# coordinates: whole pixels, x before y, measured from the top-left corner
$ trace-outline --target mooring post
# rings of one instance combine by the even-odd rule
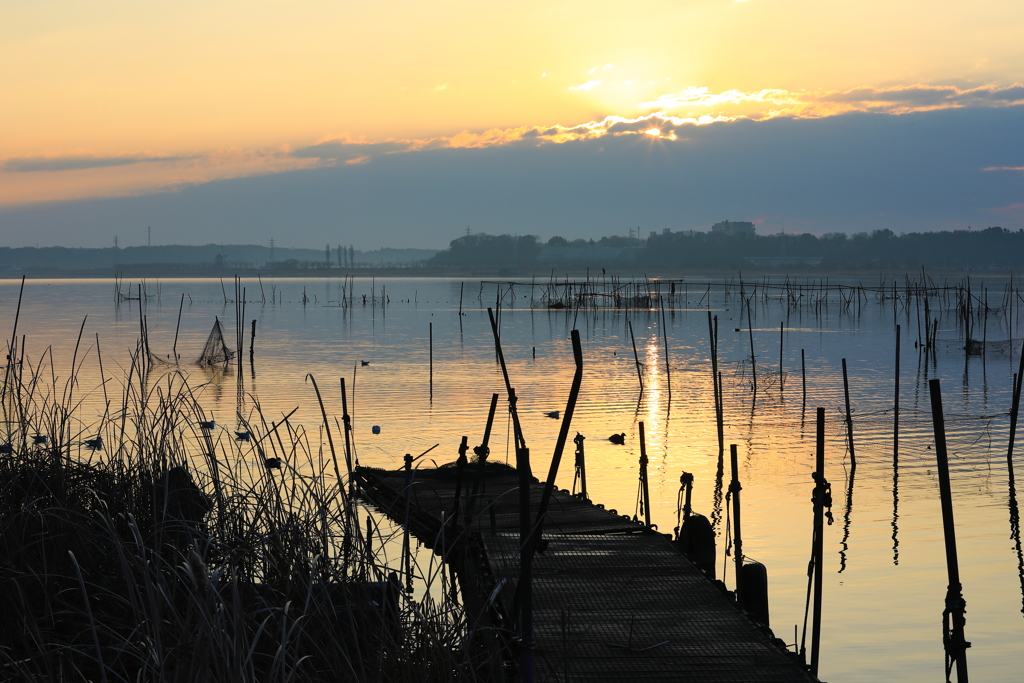
[[[639,461],[640,475],[640,480],[642,495],[642,507],[641,512],[644,516],[645,526],[651,528],[651,517],[648,475],[647,471],[648,459],[646,453],[644,421],[638,422],[639,428],[640,457]]]
[[[581,386],[583,371],[583,362],[580,332],[574,328],[571,332],[571,341],[576,369],[567,402],[544,488],[534,524],[533,542],[535,546],[541,539],[543,519],[550,501],[561,460]]]
[[[496,392],[492,396],[483,438],[481,445],[474,448],[474,453],[477,457],[478,474],[474,486],[467,508],[466,517],[466,522],[467,526],[471,523],[474,513],[476,500],[484,480],[487,456],[489,455],[489,441],[499,396]]]
[[[409,594],[413,592],[413,577],[411,565],[411,550],[409,526],[410,504],[412,480],[412,471],[413,457],[407,453],[404,457],[405,485],[404,492],[404,499],[405,507],[404,511],[405,523],[403,526],[403,557],[406,580],[406,590]]]
[[[533,663],[532,578],[532,561],[534,553],[534,545],[531,534],[530,505],[530,489],[531,483],[530,454],[529,447],[516,447],[516,463],[519,476],[520,556],[520,580],[518,586],[518,595],[520,603],[520,629],[521,643],[520,678],[523,683],[534,683]]]
[[[813,496],[813,527],[812,550],[814,581],[813,614],[810,670],[812,675],[816,677],[818,673],[820,646],[823,579],[823,546],[824,512],[827,503],[830,508],[831,496],[827,482],[824,475],[825,427],[825,408],[817,407],[815,490]]]
[[[450,521],[453,533],[457,533],[458,518],[461,505],[461,500],[464,476],[467,463],[466,453],[469,449],[468,444],[468,437],[463,434],[459,450],[458,448],[459,455],[456,462],[456,480],[454,498],[453,512]]]
[[[578,432],[573,442],[576,444],[575,457],[575,472],[573,490],[573,494],[585,500],[590,500],[587,493],[585,455],[584,443],[585,437]],[[576,492],[576,483],[578,480],[580,484],[580,490],[578,494]]]
[[[844,387],[846,418],[848,438],[848,443],[851,459],[851,466],[856,466],[856,461],[854,445],[852,418],[852,414],[850,400],[846,358],[842,358],[842,363],[843,381]]]
[[[966,650],[971,644],[965,640],[964,632],[966,604],[963,597],[959,574],[949,472],[940,383],[940,379],[931,379],[929,384],[935,439],[935,447],[946,555],[948,584],[943,615],[943,642],[946,658],[946,677],[948,681],[954,662],[956,667],[958,683],[967,683],[968,677]]]
[[[742,489],[738,476],[738,457],[736,444],[730,444],[731,470],[732,476],[729,488],[729,493],[732,499],[733,508],[735,579],[735,589],[737,598],[742,595],[741,574],[743,561],[740,510],[740,493]]]
[[[685,523],[690,517],[692,508],[691,507],[692,491],[694,478],[693,474],[683,471],[679,480],[685,490],[684,497],[684,502],[682,510],[682,522]]]

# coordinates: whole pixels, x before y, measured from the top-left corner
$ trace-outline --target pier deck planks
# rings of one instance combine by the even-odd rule
[[[816,680],[788,658],[704,574],[678,552],[663,534],[647,532],[634,521],[555,489],[542,534],[548,544],[544,552],[535,554],[533,565],[533,605],[536,682],[671,681],[727,681],[804,682]],[[518,477],[514,470],[504,468],[485,474],[471,526],[479,535],[496,582],[507,581],[500,595],[510,612],[519,568]],[[431,470],[414,470],[410,492],[409,531],[429,545],[438,546],[441,514],[449,519],[454,509],[455,471],[447,467]],[[405,472],[359,468],[356,475],[368,498],[396,520],[404,521]],[[465,513],[478,471],[467,466],[461,508]],[[530,502],[535,514],[544,486],[534,480]],[[495,506],[493,534],[489,505]]]

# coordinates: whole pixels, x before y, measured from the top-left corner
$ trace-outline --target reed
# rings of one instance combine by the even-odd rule
[[[201,406],[202,387],[193,387],[178,369],[156,378],[145,373],[144,346],[138,345],[119,391],[113,389],[99,420],[87,421],[75,377],[90,353],[77,354],[71,377],[60,387],[48,352],[37,361],[12,354],[0,396],[4,419],[0,439],[0,584],[8,605],[0,613],[0,675],[4,680],[119,681],[444,681],[474,678],[474,653],[463,643],[465,615],[449,595],[431,589],[439,574],[433,566],[413,570],[427,582],[420,600],[404,590],[386,555],[398,546],[364,508],[352,501],[342,484],[326,412],[320,427],[309,432],[289,419],[269,420],[256,403],[239,427],[248,436],[238,439],[209,421]]]

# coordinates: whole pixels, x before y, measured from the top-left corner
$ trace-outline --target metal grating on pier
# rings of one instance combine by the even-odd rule
[[[543,538],[547,545],[533,560],[533,597],[535,680],[541,682],[656,681],[725,681],[806,682],[816,680],[772,641],[766,629],[754,623],[737,608],[731,597],[678,552],[668,538],[622,516],[556,489],[545,519]],[[469,466],[464,473],[457,535],[481,551],[489,579],[481,594],[496,596],[506,615],[514,615],[516,586],[519,575],[519,529],[518,476],[512,468],[489,465],[484,473]],[[398,522],[408,521],[409,531],[430,546],[439,544],[442,515],[450,521],[455,511],[456,472],[451,467],[412,471],[409,475],[409,509],[405,510],[406,472],[359,468],[356,475],[366,496]],[[535,515],[544,485],[533,480],[530,500]],[[464,519],[475,485],[478,491],[468,529]],[[459,556],[450,543],[451,527],[444,534],[452,557]]]

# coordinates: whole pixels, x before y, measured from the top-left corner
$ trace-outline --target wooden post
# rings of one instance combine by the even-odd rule
[[[176,351],[176,344],[178,339],[180,327],[180,322],[183,308],[184,292],[181,296],[181,299],[179,307],[179,312],[177,320],[174,342],[172,349],[173,356],[176,364],[178,360],[178,355]]]
[[[644,390],[644,386],[641,368],[641,364],[638,358],[635,342],[635,338],[631,322],[627,320],[627,324],[629,328],[636,367],[641,393],[642,394]]]
[[[851,459],[851,466],[856,466],[856,461],[854,445],[852,421],[852,414],[850,400],[846,359],[842,358],[842,366],[846,413],[846,418],[848,438],[848,442]]]
[[[729,488],[733,506],[735,581],[735,588],[737,599],[742,594],[741,575],[743,561],[741,528],[740,517],[740,493],[742,489],[738,477],[738,464],[737,447],[734,443],[730,447],[731,470],[732,476]]]
[[[814,595],[810,669],[812,675],[816,677],[818,672],[820,647],[823,576],[823,546],[824,512],[827,492],[824,475],[825,425],[825,409],[818,406],[816,428],[816,489],[814,499],[814,528],[812,546],[812,555],[814,567]]]
[[[535,545],[540,541],[542,525],[554,487],[562,455],[567,438],[579,393],[581,386],[583,371],[583,362],[580,335],[578,329],[572,329],[571,334],[571,340],[576,368],[570,391],[548,473],[534,525],[534,536],[533,541]]]
[[[901,329],[900,325],[896,325],[894,385],[894,418],[893,447],[894,469],[897,465],[898,459],[899,433],[899,408],[900,386],[900,360],[901,338]]]
[[[959,574],[950,482],[940,383],[940,379],[931,379],[929,384],[935,439],[935,447],[947,565],[948,585],[943,614],[944,631],[943,638],[946,657],[946,669],[947,681],[954,662],[956,666],[958,683],[968,683],[966,650],[971,644],[965,640],[964,633],[965,618],[964,614],[966,605],[963,597]]]
[[[805,350],[801,348],[801,363],[802,385],[802,403],[805,409],[806,405],[806,375],[805,354]]]
[[[784,389],[783,359],[784,339],[784,322],[780,322],[780,362],[779,366],[780,382],[780,394]]]
[[[642,495],[642,508],[641,512],[644,516],[644,522],[646,527],[650,528],[651,524],[651,517],[648,475],[647,470],[648,460],[646,452],[644,422],[640,420],[639,425],[640,459],[639,461],[640,471],[640,479]]]
[[[429,343],[428,341],[429,349],[429,389],[430,397],[432,400],[433,390],[433,362],[432,341],[433,337],[432,332],[432,322],[429,325]]]
[[[1019,413],[1022,380],[1024,380],[1024,347],[1022,347],[1019,369],[1015,376],[1014,383],[1012,404],[1010,414],[1010,431],[1009,435],[1007,459],[1008,464],[1012,469],[1013,461],[1013,452],[1017,422]]]
[[[252,362],[254,357],[254,343],[256,330],[256,326],[257,320],[253,319],[251,322],[250,347],[249,352],[250,358],[250,362]]]
[[[663,341],[665,358],[666,380],[668,394],[669,404],[671,404],[671,375],[669,355],[669,348],[667,336],[666,321],[664,305],[664,301],[659,296],[661,307],[662,328],[663,336]]]

